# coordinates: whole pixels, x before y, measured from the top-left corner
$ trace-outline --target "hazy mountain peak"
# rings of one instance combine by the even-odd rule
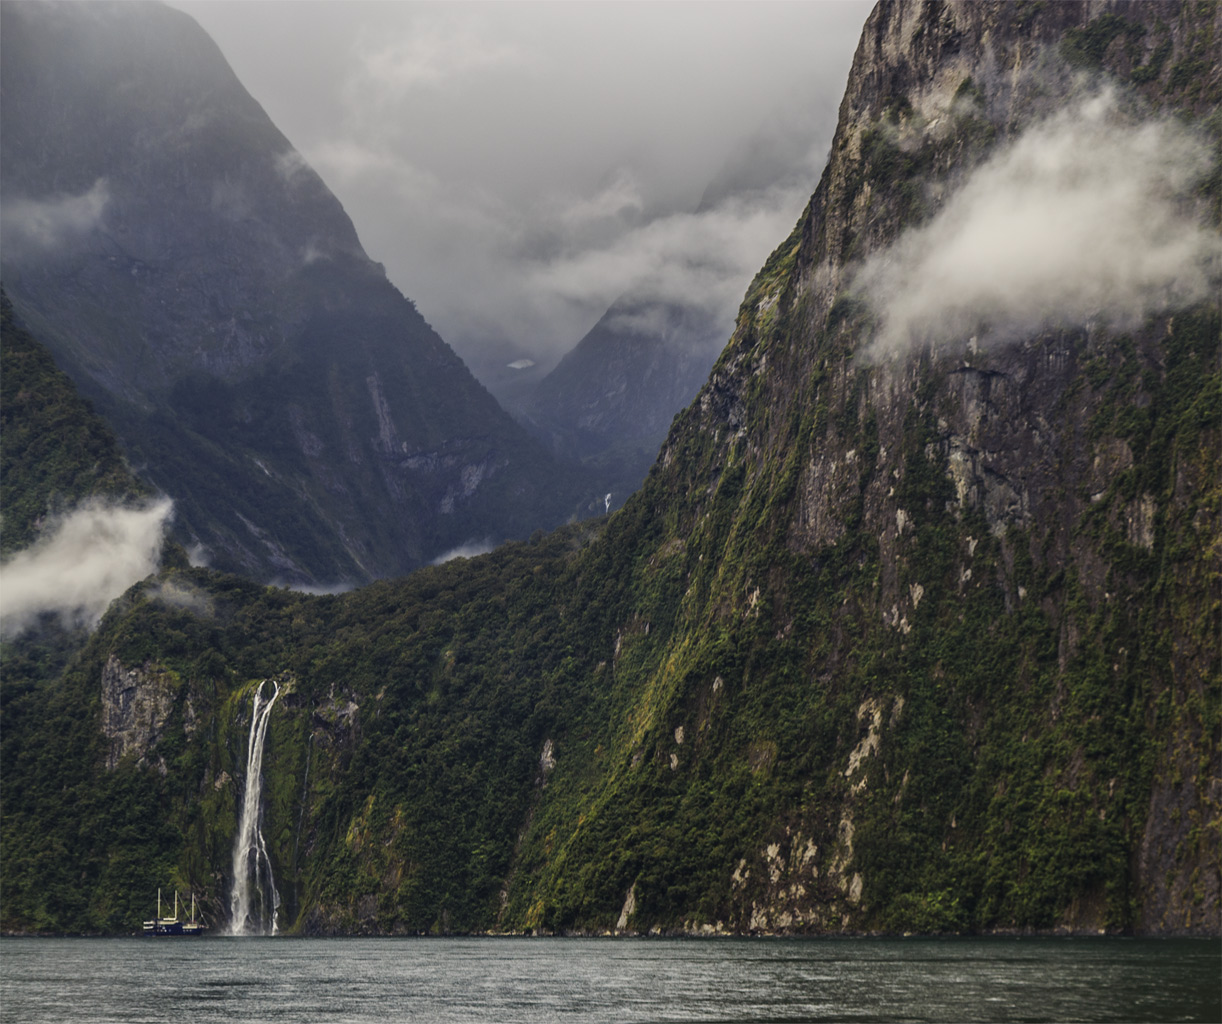
[[[476,536],[500,538],[558,521],[575,511],[572,494],[528,482],[551,461],[509,418],[364,252],[341,205],[235,78],[216,47],[190,18],[161,4],[5,4],[2,73],[5,140],[0,160],[5,239],[2,274],[16,308],[118,429],[138,469],[179,502],[178,528],[184,541],[212,551],[215,561],[267,577],[363,579],[408,569]]]

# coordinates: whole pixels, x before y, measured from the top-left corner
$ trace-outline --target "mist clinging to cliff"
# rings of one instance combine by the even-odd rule
[[[34,544],[0,564],[0,635],[10,637],[19,634],[45,613],[58,614],[67,625],[94,627],[112,600],[156,569],[172,507],[170,499],[162,499],[137,508],[116,507],[103,502],[87,502],[48,527]]]
[[[874,357],[897,354],[924,342],[946,342],[977,335],[980,343],[1010,340],[1045,326],[1078,325],[1102,314],[1117,326],[1204,299],[1219,287],[1222,245],[1218,232],[1201,223],[1190,194],[1214,160],[1207,146],[1182,125],[1165,118],[1134,121],[1123,116],[1116,94],[1106,89],[1035,125],[976,169],[928,223],[904,232],[890,247],[869,257],[852,283],[879,316],[879,328],[869,351]]]
[[[3,231],[5,244],[10,252],[19,247],[31,247],[43,250],[55,250],[65,239],[84,234],[98,225],[102,221],[110,196],[109,187],[106,179],[100,179],[84,193],[60,195],[48,200],[38,200],[20,196],[7,196],[0,214],[0,227]]]

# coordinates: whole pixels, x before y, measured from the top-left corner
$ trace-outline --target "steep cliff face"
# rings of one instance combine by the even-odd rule
[[[6,704],[5,779],[35,778],[39,731],[73,722],[74,765],[103,765],[101,721],[69,710],[93,705],[107,659],[173,672],[214,696],[207,713],[217,728],[178,748],[166,778],[129,760],[64,786],[66,767],[4,808],[5,926],[40,926],[56,912],[103,922],[114,877],[106,808],[137,818],[131,794],[145,791],[181,841],[134,832],[166,872],[223,893],[227,805],[197,796],[235,762],[232,737],[253,679],[289,672],[296,691],[273,722],[267,751],[269,848],[292,897],[283,926],[331,933],[499,930],[661,932],[1021,931],[1219,933],[1221,572],[1218,516],[1222,420],[1215,254],[1221,181],[1209,148],[1217,139],[1219,9],[1191,4],[945,4],[882,3],[868,19],[827,169],[803,217],[748,290],[733,337],[696,401],[677,419],[643,489],[611,518],[334,598],[310,599],[195,570],[175,570],[129,594],[59,685]],[[80,846],[93,894],[85,908],[65,902],[45,845]],[[90,811],[85,829],[40,832],[33,823],[66,792]],[[1188,240],[1170,275],[1131,276],[1142,255]],[[1078,250],[1069,232],[1090,193],[1108,199]],[[983,210],[1006,231],[967,232],[969,260],[946,257]],[[1154,194],[1132,234],[1126,196]],[[1139,178],[1135,193],[1081,154]],[[950,288],[916,255],[945,257]],[[1132,251],[1119,243],[1154,223],[1161,229]],[[1063,169],[1034,202],[1041,165]],[[166,602],[169,582],[204,597]]]
[[[172,680],[142,668],[127,669],[112,656],[106,663],[101,673],[102,731],[109,744],[105,767],[114,771],[122,757],[131,755],[142,763],[165,733],[174,705],[176,687]],[[167,770],[164,760],[157,758],[158,771],[165,775]],[[187,720],[194,726],[195,714],[188,704]]]
[[[530,430],[559,454],[584,461],[612,493],[612,507],[619,507],[644,479],[669,431],[673,418],[694,399],[721,351],[732,320],[732,307],[717,301],[713,290],[702,301],[666,294],[665,283],[645,281],[621,296],[555,368],[506,403]],[[781,137],[762,127],[741,150],[731,156],[707,187],[693,215],[713,222],[729,210],[786,211],[791,218],[805,200],[810,180],[804,156],[818,145],[806,131]]]
[[[1217,152],[1218,8],[1171,4],[881,4],[868,20],[850,78],[830,161],[807,212],[749,290],[734,336],[697,401],[677,422],[639,502],[664,532],[641,581],[672,622],[638,638],[635,662],[616,660],[632,725],[603,771],[577,786],[580,824],[540,823],[540,886],[555,901],[552,921],[590,920],[570,892],[567,865],[592,862],[634,886],[637,925],[665,920],[714,929],[1013,927],[1190,930],[1219,928],[1217,696],[1218,176],[1207,160],[1179,197],[1201,246],[1183,281],[1214,260],[1210,280],[1177,297],[1178,278],[1132,314],[1120,297],[1030,310],[987,301],[972,321],[957,303],[974,285],[970,262],[951,280],[944,318],[887,344],[902,291],[863,286],[908,258],[900,233],[928,225],[917,244],[940,245],[947,218],[968,218],[955,196],[973,197],[1004,160],[1077,103],[1116,104],[1115,133],[1179,112]],[[661,836],[690,857],[607,854],[585,837],[626,831]],[[986,262],[1007,239],[977,234],[972,259]],[[1084,257],[1107,264],[1115,238],[1103,231]],[[720,807],[734,802],[754,824],[740,831]],[[997,191],[999,204],[1024,202],[1018,189]],[[736,858],[731,834],[750,845]]]
[[[473,537],[505,537],[552,525],[572,513],[576,499],[548,455],[507,416],[363,250],[341,205],[235,78],[214,44],[187,16],[156,3],[11,5],[4,10],[3,107],[6,140],[0,160],[5,238],[2,269],[7,290],[28,325],[116,429],[143,476],[177,500],[179,539],[206,549],[213,563],[270,578],[359,581],[407,570]]]

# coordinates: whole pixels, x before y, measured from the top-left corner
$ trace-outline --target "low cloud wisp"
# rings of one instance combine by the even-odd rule
[[[340,582],[332,584],[307,584],[274,582],[272,586],[279,586],[296,592],[314,596],[334,596],[347,593],[354,589],[354,584],[347,582]]]
[[[525,290],[549,297],[554,304],[566,304],[585,313],[611,306],[617,298],[628,294],[636,302],[706,311],[725,328],[717,343],[719,347],[728,336],[744,290],[779,239],[789,234],[807,198],[809,180],[796,187],[778,188],[724,200],[713,208],[659,217],[637,227],[630,227],[602,245],[592,245],[537,263]],[[629,324],[649,333],[660,329],[657,323]]]
[[[879,330],[868,353],[875,358],[901,354],[914,345],[978,336],[980,344],[1006,342],[1044,327],[1079,324],[1103,314],[1114,324],[1131,324],[1152,313],[1202,300],[1218,288],[1222,245],[1218,232],[1200,223],[1191,201],[1191,189],[1210,169],[1213,158],[1207,146],[1184,127],[1166,118],[1134,121],[1123,114],[1115,92],[1107,90],[1071,106],[1032,128],[980,166],[927,224],[907,232],[861,267],[852,286],[879,315]]]
[[[496,546],[491,539],[477,540],[473,539],[439,555],[429,563],[433,566],[440,565],[458,558],[473,558],[491,551]]]
[[[87,192],[75,195],[60,195],[48,198],[6,197],[0,222],[3,228],[6,246],[23,245],[42,250],[54,250],[70,239],[85,234],[100,224],[110,201],[109,185],[104,178],[99,178]]]
[[[87,502],[49,527],[38,541],[0,565],[0,636],[13,637],[30,627],[41,614],[58,614],[67,625],[95,627],[112,600],[156,570],[164,541],[164,531],[173,513],[173,502],[166,498],[138,507],[118,507],[101,502]]]

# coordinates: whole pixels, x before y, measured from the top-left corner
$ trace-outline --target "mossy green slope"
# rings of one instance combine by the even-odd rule
[[[69,378],[57,368],[48,351],[17,320],[7,296],[0,291],[0,490],[3,517],[0,521],[0,552],[6,555],[29,545],[48,516],[64,512],[88,497],[122,500],[146,495],[148,490],[126,466],[115,435],[77,392]]]
[[[807,211],[750,288],[733,337],[696,402],[679,417],[645,485],[615,516],[336,597],[309,597],[181,567],[132,590],[61,679],[4,703],[3,928],[134,930],[154,887],[167,881],[202,892],[210,919],[222,921],[252,685],[274,675],[290,686],[273,716],[265,758],[266,832],[283,898],[282,926],[304,932],[589,931],[777,932],[1022,930],[1218,932],[1222,594],[1220,310],[1215,302],[1160,313],[1128,329],[1049,330],[980,356],[921,353],[906,361],[872,366],[857,357],[871,329],[868,311],[842,293],[847,265],[929,214],[930,196],[1039,113],[1039,90],[1014,94],[1014,120],[985,117],[992,82],[965,69],[1024,66],[1063,42],[1062,64],[1088,58],[1150,103],[1216,133],[1215,72],[1187,81],[1175,72],[1216,29],[1217,12],[1197,5],[1126,4],[1124,32],[1099,29],[1086,5],[881,5],[870,17],[846,95],[831,160]],[[950,142],[891,146],[922,109],[925,86],[947,70],[977,93]],[[163,701],[157,737],[128,744],[108,722],[100,681],[115,664]],[[1217,176],[1201,185],[1203,203],[1217,224]]]
[[[9,557],[36,542],[62,516],[90,501],[112,504],[132,503],[151,496],[150,488],[130,470],[115,435],[55,363],[49,352],[18,319],[5,292],[0,288],[0,557]],[[7,689],[56,675],[87,637],[83,629],[66,625],[57,616],[45,615],[36,628],[0,643],[3,679]]]

